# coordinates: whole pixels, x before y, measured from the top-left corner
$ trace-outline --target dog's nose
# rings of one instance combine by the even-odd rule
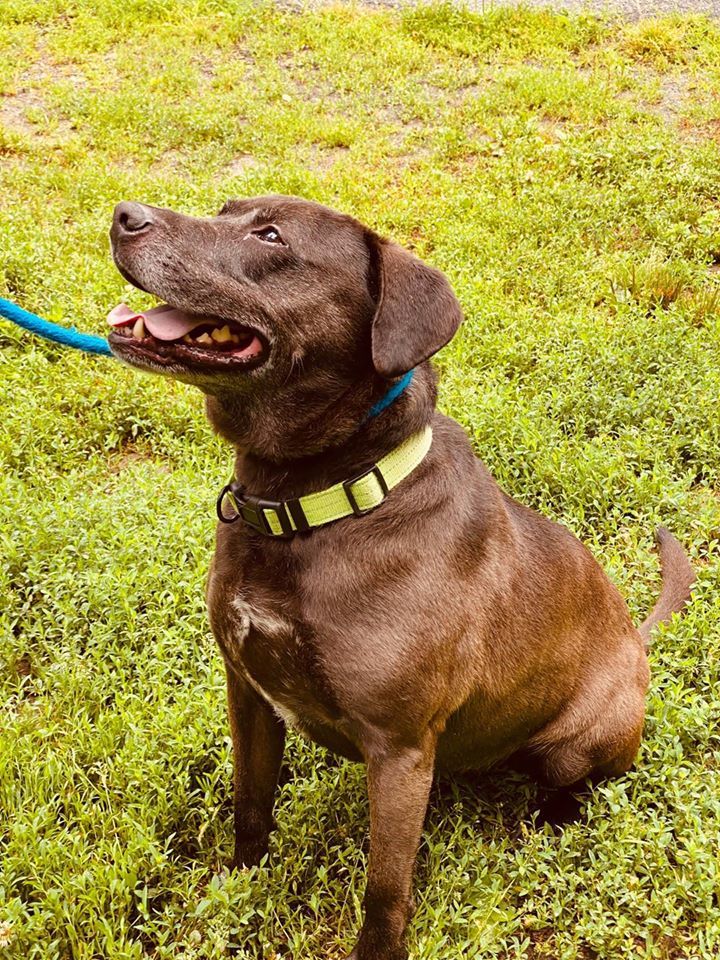
[[[133,235],[141,233],[149,229],[153,223],[152,210],[140,203],[127,201],[116,204],[113,221],[113,233],[119,236],[124,235]]]

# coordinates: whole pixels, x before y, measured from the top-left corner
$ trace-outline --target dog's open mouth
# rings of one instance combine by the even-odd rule
[[[111,310],[107,318],[112,330],[109,342],[131,358],[145,358],[161,365],[199,366],[226,369],[231,366],[254,367],[264,359],[266,345],[259,332],[230,320],[191,314],[166,304],[141,312],[134,312],[123,303]]]

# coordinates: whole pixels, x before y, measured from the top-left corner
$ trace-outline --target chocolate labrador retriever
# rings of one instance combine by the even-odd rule
[[[427,360],[452,338],[461,321],[461,309],[443,275],[350,217],[299,198],[274,195],[228,202],[216,217],[200,219],[136,203],[117,205],[111,232],[114,260],[125,279],[167,302],[140,315],[120,306],[110,315],[112,351],[132,367],[177,378],[202,389],[212,426],[235,447],[235,478],[218,502],[221,518],[207,592],[211,625],[225,659],[234,759],[235,864],[255,865],[266,851],[287,724],[340,755],[366,762],[370,804],[370,851],[364,922],[353,960],[399,960],[406,957],[405,930],[413,910],[410,884],[434,769],[483,769],[505,757],[529,761],[541,779],[557,787],[628,770],[639,748],[648,675],[645,647],[650,629],[686,603],[694,574],[678,542],[661,529],[662,594],[649,619],[637,630],[619,593],[583,545],[566,529],[517,503],[498,488],[457,423],[435,411],[436,376]]]

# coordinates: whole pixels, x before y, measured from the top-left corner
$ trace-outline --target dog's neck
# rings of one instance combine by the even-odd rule
[[[285,498],[304,495],[356,475],[371,466],[411,435],[419,431],[431,421],[435,405],[437,376],[428,362],[415,369],[411,386],[377,416],[366,420],[368,412],[387,390],[387,381],[376,380],[354,384],[329,403],[302,404],[294,391],[292,413],[283,402],[282,394],[271,403],[261,404],[249,402],[247,397],[215,395],[207,397],[207,415],[217,431],[232,442],[236,450],[235,477],[249,492],[266,497]]]

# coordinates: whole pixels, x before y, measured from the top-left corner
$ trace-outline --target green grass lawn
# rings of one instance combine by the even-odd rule
[[[640,620],[659,588],[652,529],[663,521],[689,546],[700,576],[687,616],[659,632],[651,654],[653,675],[643,753],[631,774],[592,790],[579,822],[556,834],[536,823],[533,784],[506,771],[441,784],[434,795],[418,868],[418,910],[409,941],[416,958],[716,958],[720,953],[720,164],[720,27],[697,17],[635,24],[523,11],[495,11],[481,17],[437,7],[397,13],[342,6],[295,12],[238,0],[3,0],[0,15],[0,293],[51,319],[103,333],[105,312],[123,298],[137,307],[148,299],[126,287],[111,263],[107,233],[114,203],[134,199],[210,215],[229,197],[273,191],[301,194],[349,211],[447,271],[467,314],[465,328],[441,356],[441,406],[466,426],[477,451],[511,495],[570,526],[595,551]],[[0,957],[44,960],[252,958],[341,960],[358,930],[366,860],[367,809],[362,771],[291,735],[268,866],[229,876],[222,865],[231,852],[230,754],[221,663],[203,613],[203,583],[212,547],[214,496],[231,470],[231,454],[205,425],[200,395],[183,386],[139,376],[115,362],[54,348],[2,323],[0,327],[0,662]]]

